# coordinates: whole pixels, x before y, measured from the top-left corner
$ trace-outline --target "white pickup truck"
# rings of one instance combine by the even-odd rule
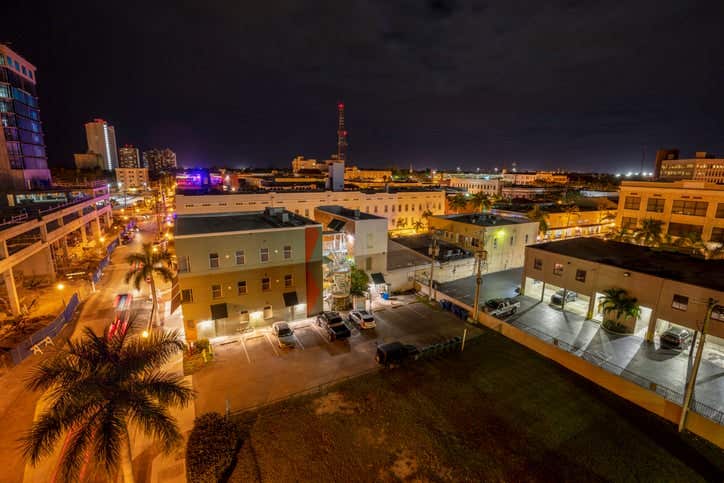
[[[490,315],[499,318],[506,317],[516,313],[520,306],[519,302],[509,298],[497,298],[488,300],[485,304],[485,311]]]

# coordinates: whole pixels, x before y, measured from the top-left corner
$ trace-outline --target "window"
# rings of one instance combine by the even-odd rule
[[[384,212],[387,213],[388,211],[388,205],[384,205]]]
[[[212,299],[217,299],[222,297],[222,289],[220,284],[213,284],[211,287],[212,295]]]
[[[497,237],[493,237],[493,248],[497,248]]]
[[[535,258],[534,261],[533,268],[536,270],[542,270],[543,264],[543,263],[542,259]]]
[[[675,294],[673,297],[672,304],[672,308],[683,311],[686,311],[688,307],[688,297],[680,295]]]
[[[237,284],[237,291],[238,295],[243,295],[247,293],[247,285],[246,281],[239,281]]]
[[[647,203],[647,211],[651,212],[664,213],[664,208],[665,200],[661,198],[648,198]]]
[[[514,238],[512,235],[510,238],[510,246],[513,246],[514,242]]]
[[[266,277],[263,277],[261,281],[261,285],[262,291],[269,291],[271,287],[270,284],[270,278]]]
[[[184,303],[189,303],[193,302],[193,293],[192,289],[185,289],[181,291],[181,302]]]
[[[711,242],[718,243],[724,243],[724,228],[720,227],[713,227],[711,237],[709,241]]]
[[[525,244],[527,245],[529,240],[529,236],[527,233],[525,236]]]
[[[372,233],[367,233],[366,236],[366,246],[369,250],[370,249],[374,247],[374,234]]]
[[[724,203],[718,203],[716,213],[716,218],[724,218]]]
[[[583,282],[587,281],[586,280],[586,272],[587,271],[578,269],[577,268],[575,277],[576,281]]]
[[[668,234],[674,236],[698,235],[701,236],[703,229],[702,225],[697,225],[678,223],[673,223],[673,222],[669,224],[668,230]]]
[[[637,218],[633,217],[622,217],[621,227],[628,230],[636,228],[638,222]]]
[[[706,216],[706,212],[708,207],[708,202],[677,200],[673,202],[672,210],[672,214],[679,214],[691,216]]]
[[[189,272],[190,271],[189,258],[188,256],[182,256],[178,258],[178,271],[181,273]]]
[[[395,204],[391,205],[391,212],[393,212],[394,214],[395,210],[395,205],[393,205]]]
[[[219,258],[218,253],[210,253],[209,256],[209,266],[212,270],[213,269],[219,268]]]
[[[261,263],[265,263],[269,262],[269,248],[260,248],[260,261]]]
[[[284,259],[291,259],[292,257],[292,247],[288,245],[285,245],[283,249],[283,255]]]
[[[628,196],[626,196],[625,199],[624,205],[624,209],[636,210],[640,210],[641,199],[640,197]]]
[[[399,204],[398,209],[399,212],[402,212],[402,204]]]
[[[724,306],[718,305],[717,305],[713,307],[711,314],[711,319],[712,319],[724,322]]]
[[[241,265],[245,264],[245,254],[244,250],[237,250],[235,253],[236,265]]]
[[[372,270],[372,258],[370,257],[366,257],[365,262],[365,270],[368,271]]]
[[[309,217],[309,210],[307,207],[305,210],[305,217]]]
[[[563,264],[559,263],[555,263],[553,269],[553,274],[559,276],[563,274],[563,270],[564,270]]]
[[[286,274],[284,277],[284,286],[285,288],[289,288],[293,286],[293,275],[291,274]]]

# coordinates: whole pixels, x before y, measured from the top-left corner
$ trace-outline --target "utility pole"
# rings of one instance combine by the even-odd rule
[[[714,308],[719,302],[709,297],[708,305],[701,333],[701,335],[694,362],[689,379],[687,382],[684,398],[681,417],[678,429],[681,433],[685,427],[686,419],[696,382],[697,375],[701,360],[709,322]]]
[[[433,279],[435,260],[439,253],[439,248],[436,231],[432,230],[432,243],[429,249],[429,253],[431,257],[431,265],[429,281],[429,296],[430,300],[435,300],[433,289]]]
[[[487,251],[483,249],[475,251],[476,275],[476,284],[474,304],[474,314],[473,318],[476,323],[478,322],[479,308],[480,303],[479,300],[481,287],[483,279],[482,276],[482,272],[483,266],[486,262],[487,256]]]

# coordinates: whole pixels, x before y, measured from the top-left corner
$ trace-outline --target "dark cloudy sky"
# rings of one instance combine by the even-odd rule
[[[176,151],[182,165],[287,166],[294,154],[323,158],[335,151],[336,101],[346,102],[352,160],[363,166],[490,167],[517,161],[519,167],[612,171],[638,168],[644,145],[650,162],[657,147],[677,146],[687,153],[699,150],[724,152],[724,1],[498,1],[288,1],[54,1],[47,4],[30,0],[4,6],[0,41],[11,41],[16,50],[38,66],[41,106],[51,164],[69,163],[72,153],[85,150],[83,122],[101,116],[116,125],[118,141],[142,147],[168,146]]]

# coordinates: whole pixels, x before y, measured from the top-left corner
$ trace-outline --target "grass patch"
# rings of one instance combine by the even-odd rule
[[[296,398],[239,418],[245,434],[230,481],[379,481],[409,480],[424,481],[721,481],[724,474],[724,452],[676,432],[675,427],[489,330],[464,352],[356,379],[335,387],[325,394]]]
[[[186,351],[184,351],[183,358],[183,368],[184,376],[190,375],[202,369],[213,362],[213,358],[209,358],[208,362],[205,362],[201,353],[196,353],[190,354]]]

